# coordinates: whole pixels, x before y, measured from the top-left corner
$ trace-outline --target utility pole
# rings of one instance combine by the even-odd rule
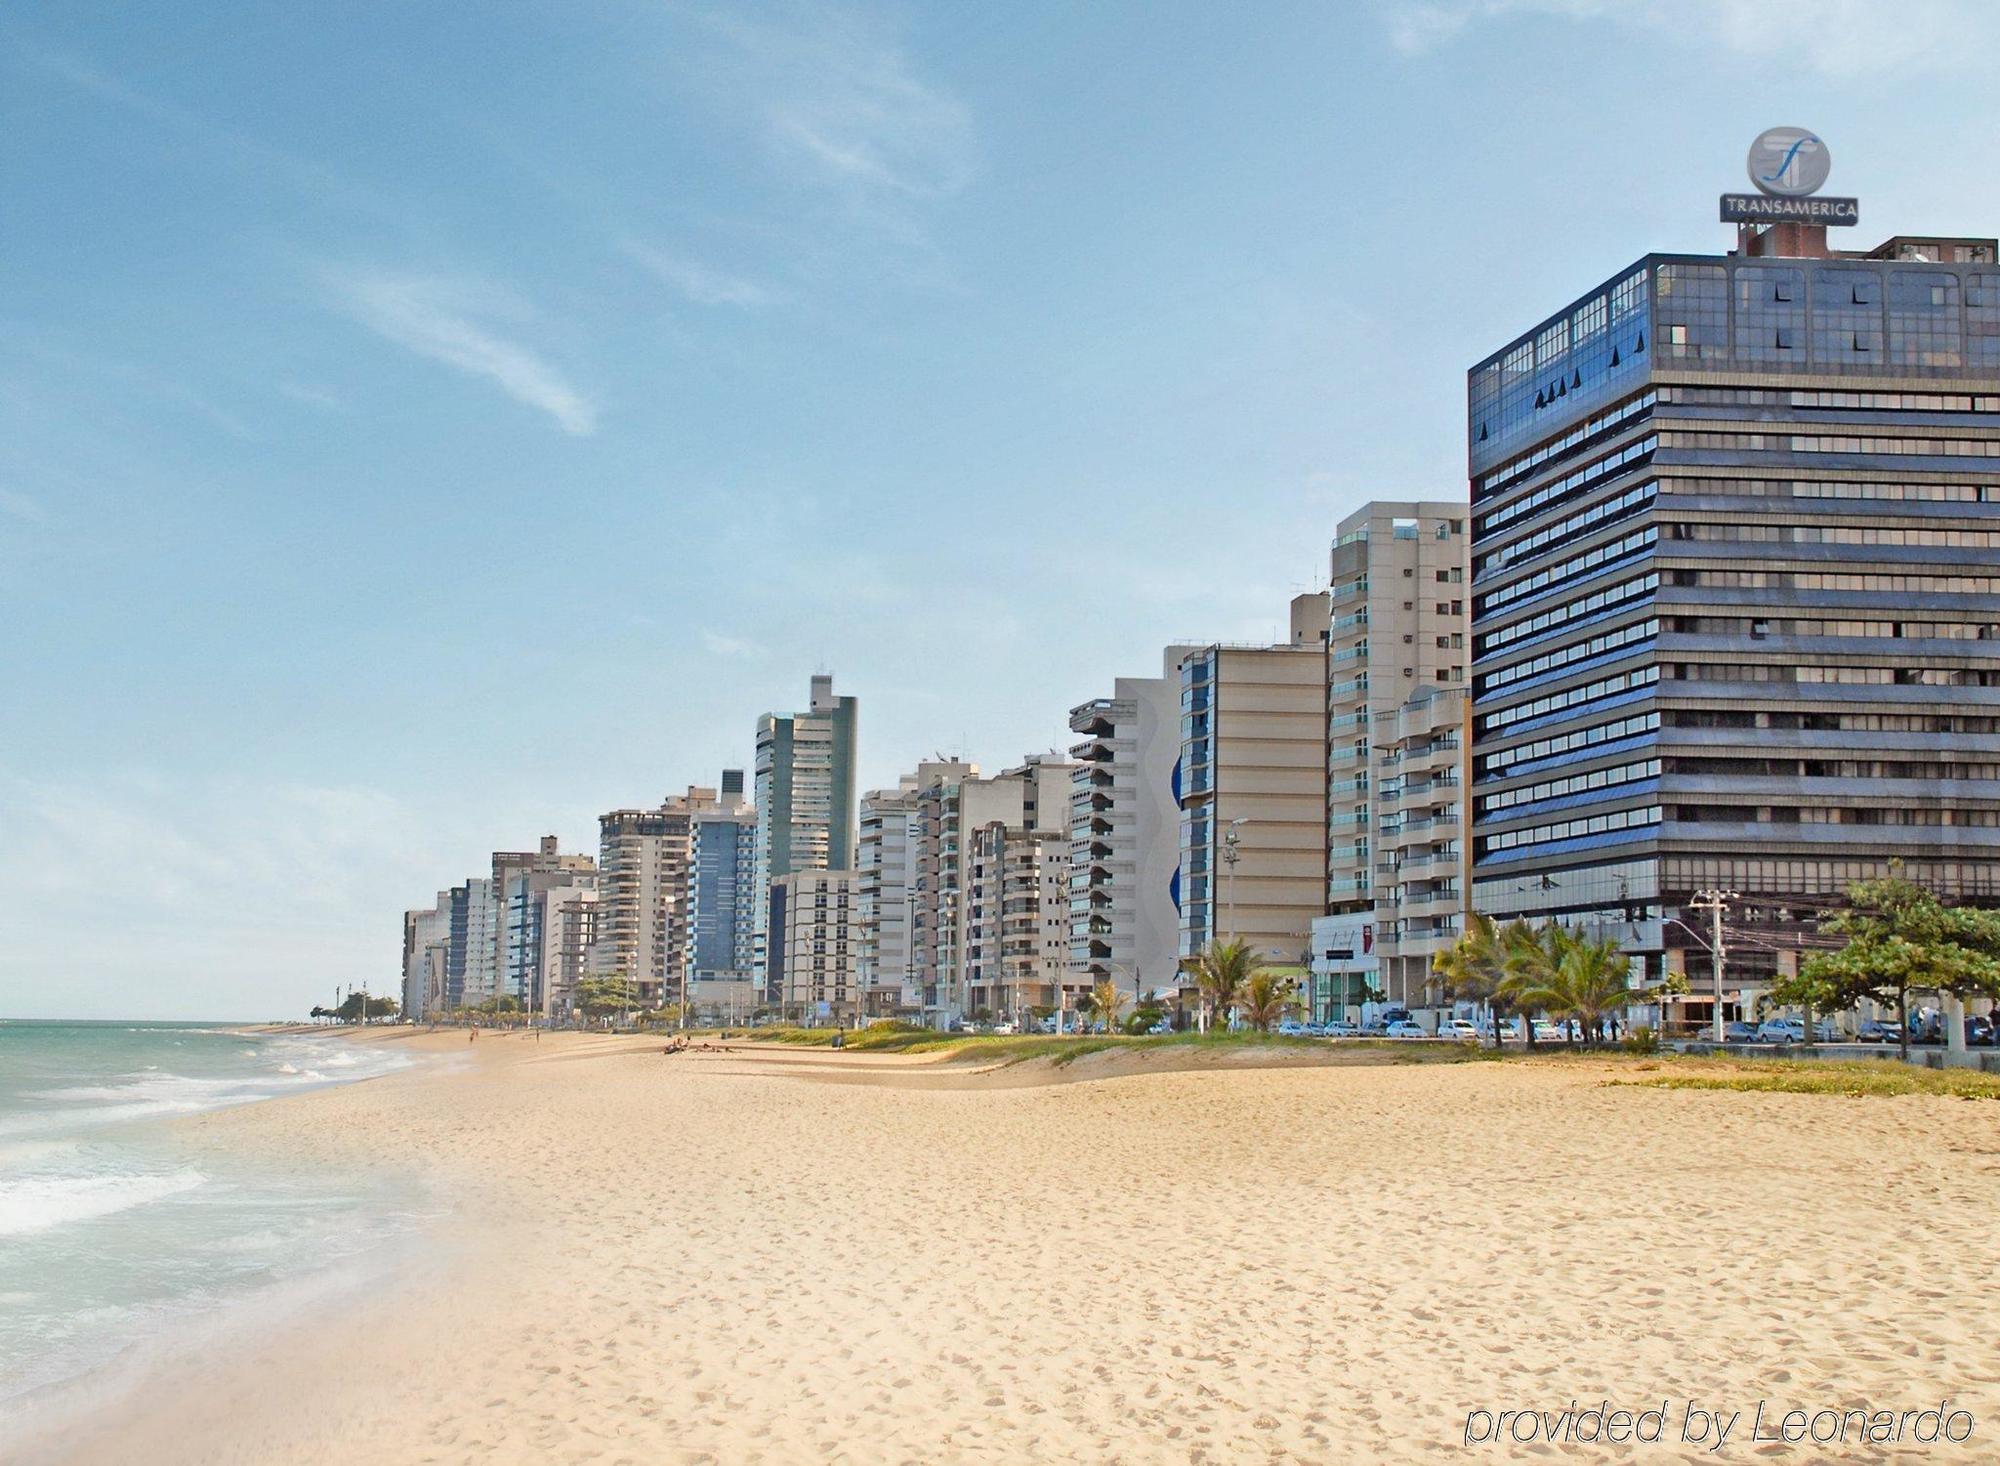
[[[1722,1013],[1722,994],[1725,951],[1723,933],[1723,917],[1730,901],[1739,898],[1739,893],[1717,889],[1707,889],[1697,893],[1696,898],[1691,904],[1693,909],[1707,911],[1711,917],[1711,956],[1713,991],[1713,1039],[1719,1045],[1725,1040]]]

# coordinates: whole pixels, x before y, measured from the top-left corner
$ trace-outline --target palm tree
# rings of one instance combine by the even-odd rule
[[[1537,927],[1524,918],[1517,918],[1498,929],[1495,937],[1501,953],[1502,978],[1495,990],[1495,1002],[1521,1018],[1526,1049],[1535,1049],[1534,1014],[1538,1009],[1534,994],[1552,982],[1556,964],[1552,946],[1554,924],[1548,921]]]
[[[1499,1046],[1497,994],[1507,975],[1506,964],[1507,953],[1498,924],[1490,917],[1475,912],[1468,918],[1465,929],[1453,945],[1434,954],[1430,986],[1444,1002],[1456,997],[1487,1004],[1492,1015],[1495,1046]]]
[[[1293,978],[1260,966],[1252,972],[1243,986],[1240,1002],[1244,1016],[1260,1033],[1268,1033],[1273,1024],[1297,1007],[1296,997],[1297,985]]]
[[[1106,978],[1095,985],[1084,998],[1083,1004],[1096,1020],[1104,1022],[1106,1034],[1115,1032],[1118,1014],[1126,999],[1114,980]]]
[[[1574,1021],[1585,1042],[1592,1040],[1604,1015],[1629,1005],[1633,995],[1629,983],[1629,961],[1615,937],[1593,938],[1575,929],[1548,922],[1533,930],[1530,940],[1516,943],[1513,965],[1504,986],[1515,1004],[1545,1010]]]
[[[1211,941],[1203,951],[1183,964],[1193,977],[1200,992],[1205,1024],[1221,1019],[1225,1020],[1250,980],[1262,967],[1261,961],[1246,943],[1239,941]]]

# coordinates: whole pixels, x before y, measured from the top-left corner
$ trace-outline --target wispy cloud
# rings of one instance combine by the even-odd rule
[[[749,639],[725,635],[705,628],[701,633],[701,640],[707,651],[714,656],[754,660],[763,658],[766,650],[761,644]]]
[[[237,776],[179,777],[144,768],[96,768],[59,777],[31,776],[0,764],[0,881],[21,906],[0,965],[0,1011],[35,1014],[169,1012],[220,1017],[296,1012],[337,982],[395,983],[394,913],[423,900],[455,871],[479,870],[499,830],[557,828],[542,810],[445,799],[421,806],[385,789]],[[118,919],[109,923],[92,915],[112,887],[119,891]]]
[[[345,410],[346,402],[335,393],[313,385],[292,380],[281,380],[276,387],[280,394],[296,402],[325,411],[340,411]]]
[[[49,518],[43,507],[37,500],[20,492],[0,487],[0,514],[31,524],[46,524]]]
[[[568,433],[585,436],[595,431],[598,409],[555,368],[529,347],[499,334],[490,323],[495,318],[517,324],[531,315],[515,299],[468,280],[431,276],[365,272],[328,276],[337,305],[376,333],[416,354],[492,382],[513,399],[548,414]]]
[[[696,304],[711,306],[759,307],[777,303],[781,298],[777,293],[751,280],[717,270],[668,251],[625,237],[616,242],[620,251],[660,281]]]
[[[901,44],[862,18],[808,11],[800,24],[788,26],[716,11],[695,15],[695,21],[725,44],[715,76],[735,101],[746,104],[774,154],[816,182],[864,192],[931,198],[954,194],[969,182],[975,170],[974,135],[970,110],[951,93],[920,78]]]
[[[1876,0],[1634,0],[1389,0],[1382,12],[1392,45],[1414,55],[1447,45],[1482,23],[1529,15],[1641,26],[1744,58],[1766,61],[1781,57],[1786,64],[1841,79],[1899,71],[1940,71],[1987,64],[2000,40],[2000,7],[1987,0],[1902,0],[1893,6]]]

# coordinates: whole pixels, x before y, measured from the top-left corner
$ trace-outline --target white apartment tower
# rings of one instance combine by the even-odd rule
[[[913,906],[918,888],[917,775],[906,775],[896,788],[866,791],[860,799],[857,855],[859,936],[857,973],[866,1016],[882,1018],[922,1007],[913,978]]]
[[[789,1017],[818,1021],[852,1021],[858,1013],[859,902],[856,871],[811,869],[785,875],[773,883],[770,895],[771,920],[782,934],[783,967],[779,970],[780,1002]]]
[[[1074,763],[1070,809],[1069,971],[1071,981],[1085,989],[1105,980],[1147,992],[1174,984],[1179,954],[1179,806],[1175,778],[1181,750],[1180,686],[1176,676],[1115,679],[1112,695],[1073,707],[1068,725],[1081,739],[1069,749]],[[1167,659],[1176,666],[1188,648],[1171,648]]]

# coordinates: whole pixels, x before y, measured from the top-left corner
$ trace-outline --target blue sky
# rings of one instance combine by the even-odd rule
[[[1726,249],[1714,206],[1761,127],[1801,123],[1830,141],[1834,191],[1862,197],[1861,244],[1893,232],[2000,232],[1993,67],[2000,6],[1737,0],[1438,0],[1438,4],[707,6],[632,3],[187,4],[15,4],[0,21],[0,901],[0,1015],[262,1016],[296,1011],[350,980],[392,981],[400,910],[547,830],[594,850],[595,816],[746,764],[756,714],[797,705],[817,668],[862,698],[863,778],[874,784],[939,749],[997,765],[1066,739],[1065,709],[1157,664],[1166,640],[1270,635],[1290,595],[1319,583],[1334,521],[1367,498],[1462,495],[1462,372],[1473,360],[1647,249]]]

